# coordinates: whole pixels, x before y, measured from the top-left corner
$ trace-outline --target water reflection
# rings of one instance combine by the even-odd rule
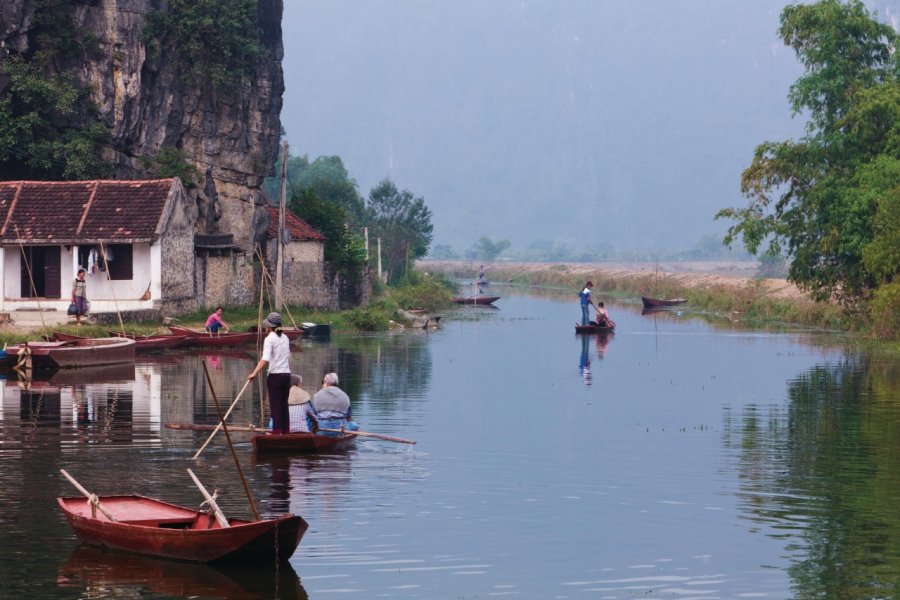
[[[818,366],[789,381],[787,407],[747,406],[738,420],[727,420],[726,443],[740,452],[743,508],[755,524],[772,526],[774,535],[787,540],[792,560],[789,572],[797,589],[803,590],[804,597],[839,598],[895,597],[900,591],[900,516],[895,508],[900,504],[900,463],[897,459],[897,447],[900,442],[900,406],[895,390],[900,389],[900,367],[895,363],[872,364],[851,359],[834,366]]]
[[[322,512],[327,515],[333,515],[342,502],[341,498],[345,496],[352,476],[352,460],[353,452],[339,455],[297,455],[253,454],[253,464],[269,470],[270,487],[267,514],[278,515],[289,513],[301,515],[317,512]]]
[[[581,335],[579,336],[581,343],[581,352],[579,360],[579,370],[584,380],[585,386],[590,386],[592,381],[590,354],[590,336],[586,335]]]
[[[304,600],[308,597],[294,568],[288,562],[277,565],[255,565],[239,564],[205,565],[162,560],[119,552],[113,552],[82,545],[75,549],[58,569],[57,584],[61,589],[76,590],[80,597],[96,599],[111,598],[144,598],[150,595],[187,598],[215,598],[243,600],[278,598]]]

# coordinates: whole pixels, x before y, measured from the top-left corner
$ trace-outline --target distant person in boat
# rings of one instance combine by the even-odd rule
[[[85,282],[86,269],[80,268],[74,281],[72,291],[72,301],[75,305],[75,311],[74,315],[76,319],[76,324],[81,326],[81,317],[87,313],[88,309],[88,303],[86,295],[86,280]]]
[[[278,434],[288,433],[290,425],[289,418],[289,407],[288,403],[291,385],[290,360],[290,342],[287,336],[282,332],[282,319],[280,314],[276,312],[271,312],[262,323],[268,334],[264,340],[262,357],[247,379],[251,382],[262,370],[268,366],[266,385],[272,421],[272,434]]]
[[[593,324],[602,327],[608,327],[610,323],[608,311],[606,310],[603,302],[602,301],[597,304],[595,308],[597,313],[596,320]]]
[[[482,284],[485,280],[485,266],[480,264],[480,268],[478,278],[478,282]]]
[[[220,305],[207,319],[205,326],[206,331],[214,335],[218,334],[220,329],[224,330],[223,333],[228,333],[229,327],[222,319],[223,308]]]
[[[291,385],[288,402],[290,419],[290,433],[303,433],[314,432],[318,430],[318,418],[311,402],[311,395],[301,388],[302,381],[302,377],[296,374],[292,374],[290,379]]]
[[[322,388],[312,397],[312,404],[318,418],[318,424],[320,428],[329,429],[345,429],[351,431],[357,430],[358,426],[352,420],[352,411],[349,396],[338,387],[339,378],[335,372],[324,374]]]
[[[591,297],[591,290],[593,286],[592,281],[588,280],[585,285],[584,289],[580,293],[580,300],[582,312],[582,325],[588,325],[591,320],[588,306],[594,306]]]

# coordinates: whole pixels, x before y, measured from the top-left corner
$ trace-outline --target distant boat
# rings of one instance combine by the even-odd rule
[[[228,333],[210,334],[209,332],[183,327],[172,325],[168,325],[169,329],[176,335],[185,337],[181,345],[186,347],[195,346],[234,346],[251,342],[256,339],[258,334],[254,332],[236,333]]]
[[[687,302],[686,298],[664,299],[658,299],[641,296],[644,308],[649,309],[680,305]]]
[[[591,325],[593,324],[583,325],[576,324],[575,327],[576,334],[585,334],[608,333],[614,332],[616,326],[614,321],[610,320],[608,326]]]
[[[488,296],[478,295],[480,296],[460,297],[451,298],[451,301],[456,304],[465,305],[490,305],[501,298],[498,296]]]

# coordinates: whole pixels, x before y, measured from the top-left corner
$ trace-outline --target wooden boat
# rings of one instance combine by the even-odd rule
[[[252,521],[237,519],[226,519],[230,527],[222,527],[212,514],[182,507],[139,495],[98,497],[103,510],[93,514],[92,505],[82,497],[59,497],[58,502],[75,533],[85,543],[123,551],[171,559],[205,563],[216,561],[260,561],[289,560],[309,526],[303,518],[289,514],[277,518]],[[115,521],[106,516],[103,511],[110,514]]]
[[[173,325],[168,326],[174,335],[183,336],[186,338],[180,345],[187,347],[200,346],[234,346],[244,344],[256,340],[257,336],[256,332],[230,333],[223,333],[212,335],[209,332]]]
[[[298,327],[284,327],[282,330],[283,334],[287,336],[289,340],[293,341],[303,336],[304,332],[302,328]],[[254,325],[249,327],[248,331],[254,334],[259,338],[264,338],[267,334],[265,330]]]
[[[610,333],[615,331],[615,321],[609,320],[610,326],[588,325],[582,325],[576,324],[575,327],[576,334],[587,334]]]
[[[478,295],[480,296],[464,297],[457,297],[451,298],[451,302],[462,305],[490,305],[501,298],[498,296],[490,296]]]
[[[152,351],[178,347],[185,341],[186,336],[161,334],[153,335],[140,335],[129,333],[122,333],[121,331],[107,330],[110,336],[127,338],[135,341],[135,347],[137,352],[146,351]]]
[[[332,436],[310,433],[290,433],[286,434],[267,434],[257,435],[251,438],[254,449],[259,452],[284,452],[325,454],[339,452],[349,449],[353,444],[357,436],[351,433],[340,434]]]
[[[683,298],[667,299],[657,299],[643,296],[641,297],[644,308],[649,309],[680,305],[686,302],[687,300]]]
[[[27,342],[27,347],[31,354],[32,368],[74,368],[88,366],[134,362],[135,352],[135,344],[133,340],[118,338],[83,338],[71,335],[74,339],[62,341]],[[18,351],[25,348],[26,344],[19,344],[6,348],[7,364],[16,364]]]

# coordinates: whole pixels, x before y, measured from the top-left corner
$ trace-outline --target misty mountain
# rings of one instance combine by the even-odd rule
[[[777,36],[780,12],[787,2],[776,0],[603,1],[599,0],[290,0],[285,3],[284,29],[286,90],[282,119],[293,154],[340,155],[364,195],[385,176],[424,199],[433,213],[434,242],[463,250],[482,236],[510,239],[515,252],[540,239],[577,247],[598,243],[643,251],[693,247],[704,235],[722,233],[729,224],[712,220],[718,209],[747,203],[740,193],[740,177],[758,143],[803,135],[803,117],[792,118],[786,97],[791,84],[803,70]],[[868,2],[884,21],[896,23],[899,2]]]

